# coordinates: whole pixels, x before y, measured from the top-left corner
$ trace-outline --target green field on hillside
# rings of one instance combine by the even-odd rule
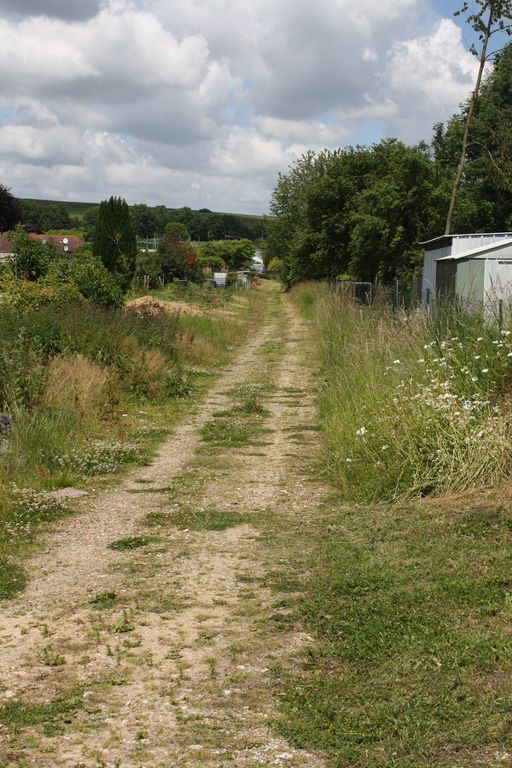
[[[53,205],[57,204],[65,207],[69,215],[78,218],[82,218],[85,212],[90,208],[99,205],[99,202],[76,202],[28,198],[19,198],[23,202],[32,202],[41,205]],[[222,211],[210,211],[214,214],[227,215],[260,221],[264,220],[266,216],[255,214],[233,213]],[[172,211],[178,209],[169,207],[168,210]],[[158,206],[148,206],[154,208]]]

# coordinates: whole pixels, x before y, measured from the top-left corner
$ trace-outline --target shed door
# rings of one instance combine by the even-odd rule
[[[437,262],[436,277],[436,294],[439,299],[444,300],[449,300],[455,298],[456,262],[452,260]]]

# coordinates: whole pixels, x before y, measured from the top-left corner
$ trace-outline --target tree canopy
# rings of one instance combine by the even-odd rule
[[[272,196],[271,217],[267,222],[266,261],[276,258],[284,261],[283,278],[288,285],[301,280],[334,277],[342,273],[356,280],[381,280],[385,282],[410,275],[421,268],[420,242],[443,233],[454,175],[459,163],[461,143],[470,103],[469,99],[447,123],[435,125],[432,142],[410,147],[395,139],[387,139],[369,147],[353,147],[317,153],[307,152],[279,177]],[[512,45],[508,45],[495,59],[495,65],[484,80],[474,107],[473,123],[453,221],[456,232],[505,231],[512,228]]]

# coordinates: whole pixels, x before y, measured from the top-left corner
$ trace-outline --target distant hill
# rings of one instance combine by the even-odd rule
[[[50,205],[60,205],[65,207],[69,215],[78,218],[82,218],[85,212],[89,209],[98,205],[100,202],[75,202],[52,200],[29,198],[18,198],[23,202],[30,202],[45,206]],[[191,209],[195,213],[200,213],[207,212],[217,214],[222,216],[226,215],[236,217],[253,219],[257,221],[262,221],[266,219],[265,215],[253,214],[234,213],[223,211],[213,211],[204,208],[199,210]],[[178,208],[172,208],[163,206],[147,206],[151,209],[164,207],[171,211],[182,210]],[[137,206],[129,206],[132,208]]]
[[[168,222],[180,222],[186,226],[193,240],[211,240],[247,238],[254,241],[264,236],[265,216],[212,211],[206,208],[195,210],[188,207],[172,208],[163,205],[157,206],[148,206],[144,203],[130,206],[132,218],[137,235],[142,238],[160,236]],[[73,202],[20,198],[23,214],[23,223],[30,231],[44,232],[69,228],[84,229],[89,238],[94,228],[99,203],[91,202]]]
[[[65,208],[69,216],[73,216],[78,219],[81,219],[88,208],[93,208],[98,203],[68,203],[61,200],[39,200],[33,197],[20,197],[21,203],[34,203],[39,206],[44,207],[55,205],[60,205]]]

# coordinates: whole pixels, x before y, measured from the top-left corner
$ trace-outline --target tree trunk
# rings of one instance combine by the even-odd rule
[[[493,19],[493,11],[491,10],[485,31],[481,53],[479,61],[479,69],[475,88],[472,93],[465,125],[460,158],[453,184],[451,198],[445,228],[445,235],[450,235],[453,223],[453,218],[457,196],[465,163],[469,134],[476,102],[479,92],[486,60],[486,55]]]

